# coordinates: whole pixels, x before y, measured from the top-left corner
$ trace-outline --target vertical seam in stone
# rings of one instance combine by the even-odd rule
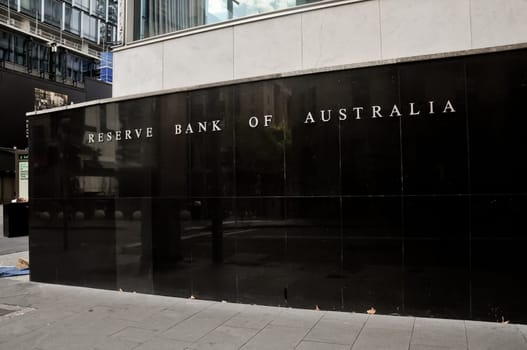
[[[162,85],[161,88],[164,89],[165,89],[165,84],[164,80],[165,74],[165,63],[164,65],[165,59],[165,50],[166,42],[163,42],[162,45],[161,55],[162,60],[161,69],[161,81]]]
[[[467,234],[468,244],[468,261],[469,283],[469,317],[473,318],[472,282],[472,216],[471,218],[472,210],[472,185],[471,174],[470,129],[468,87],[469,89],[468,82],[467,63],[466,60],[463,64],[464,90],[465,115],[466,141],[466,153],[467,157],[466,161],[467,181],[467,206],[466,208],[468,212],[468,230]]]
[[[469,19],[469,26],[470,44],[470,49],[474,48],[473,47],[473,41],[472,24],[472,13],[471,6],[472,0],[468,0]]]
[[[383,51],[382,44],[383,46],[382,37],[382,29],[381,10],[381,0],[377,0],[378,4],[378,10],[379,28],[379,38],[380,58],[382,61],[383,57]]]
[[[235,30],[236,26],[232,26],[231,28],[232,32],[232,79],[235,79],[235,40]]]
[[[338,134],[339,156],[339,214],[340,218],[339,222],[340,236],[340,266],[341,272],[344,268],[344,245],[343,212],[343,188],[342,157],[342,132],[341,121],[338,117]],[[341,304],[342,310],[344,305],[342,294],[342,288],[341,290]]]
[[[399,141],[400,163],[400,179],[401,189],[400,201],[401,207],[400,211],[401,223],[399,233],[401,240],[401,267],[402,275],[404,276],[406,267],[405,260],[405,241],[406,237],[405,228],[405,192],[404,169],[404,141],[403,118],[399,118]],[[396,68],[397,88],[397,100],[398,104],[401,104],[401,82],[400,69]],[[404,278],[403,276],[401,283],[401,310],[404,314],[406,305],[406,299]]]
[[[468,2],[468,32],[470,36],[470,48],[472,49],[474,46],[474,41],[472,37],[472,0],[467,0]]]
[[[300,50],[301,50],[300,54],[301,58],[301,69],[304,69],[303,49],[303,43],[304,39],[303,32],[303,18],[304,14],[302,12],[300,15],[300,41],[301,45]]]

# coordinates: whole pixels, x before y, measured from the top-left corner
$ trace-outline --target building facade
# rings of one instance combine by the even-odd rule
[[[173,33],[141,40],[141,24],[137,23],[137,14],[143,7],[157,1],[141,1],[127,7],[125,33],[126,45],[115,51],[114,96],[119,96],[271,75],[291,75],[349,67],[369,66],[409,60],[420,60],[523,47],[526,41],[527,29],[522,20],[527,6],[523,1],[473,0],[422,1],[416,0],[379,0],[353,1],[325,1],[287,8],[280,7],[277,12],[267,12],[263,9],[251,12],[260,14],[219,23],[205,22],[203,26],[189,28]],[[214,1],[206,1],[202,8],[215,9]],[[135,70],[137,62],[143,62],[147,68]],[[207,11],[201,17],[207,17]]]
[[[527,91],[526,3],[522,1],[473,0],[453,1],[391,0],[250,3],[203,1],[140,1],[119,10],[124,26],[124,45],[114,51],[113,99],[30,114],[31,168],[30,250],[33,280],[236,302],[363,312],[373,306],[379,313],[526,322],[527,306],[522,297],[527,292],[522,255],[527,239],[523,215],[527,206],[523,180],[527,174],[524,109]]]
[[[27,148],[28,136],[25,112],[64,104],[75,103],[111,96],[111,86],[102,83],[110,75],[106,72],[112,68],[107,65],[101,67],[101,54],[109,55],[109,48],[117,42],[117,1],[105,1],[9,0],[0,1],[0,87],[2,115],[0,119],[0,147],[6,148],[2,151],[5,158],[12,158],[12,165],[2,167],[2,189],[0,196],[2,203],[11,200],[16,191],[13,187],[14,165],[13,148],[23,149]],[[101,69],[105,72],[101,76]]]

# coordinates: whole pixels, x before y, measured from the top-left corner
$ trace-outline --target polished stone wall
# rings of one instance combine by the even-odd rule
[[[236,302],[364,312],[372,306],[382,313],[527,322],[525,258],[527,223],[526,154],[527,49],[490,54],[390,65],[252,82],[117,101],[37,115],[30,118],[31,199],[30,228],[31,280]]]

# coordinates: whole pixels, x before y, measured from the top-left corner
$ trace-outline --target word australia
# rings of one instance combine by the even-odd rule
[[[349,119],[361,120],[367,118],[375,119],[388,117],[389,118],[408,116],[415,116],[442,114],[455,113],[456,109],[451,101],[448,100],[443,103],[437,103],[434,101],[429,101],[425,104],[418,106],[417,103],[411,102],[405,105],[399,105],[395,104],[387,108],[376,105],[366,107],[362,106],[348,107],[339,107],[333,110],[332,109],[322,110],[315,112],[308,112],[303,124],[315,123],[319,121],[324,122],[328,122],[334,119],[338,119],[342,121]]]

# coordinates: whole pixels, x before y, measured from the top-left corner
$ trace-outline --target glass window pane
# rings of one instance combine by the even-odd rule
[[[216,23],[242,17],[260,14],[279,10],[318,1],[321,0],[134,0],[133,4],[134,8],[134,39],[141,39],[198,26],[208,24]]]
[[[96,0],[95,11],[94,11],[99,17],[104,18],[105,18],[106,14],[106,0]]]
[[[6,6],[7,7],[8,5],[11,10],[15,9],[16,11],[17,7],[17,0],[0,0],[0,4],[2,4]]]
[[[75,0],[75,6],[76,6],[86,11],[89,11],[90,1],[91,0]]]
[[[93,41],[97,41],[97,32],[98,34],[97,19],[94,17],[92,17],[84,13],[82,14],[83,18],[83,37]]]
[[[20,0],[20,2],[21,12],[30,15],[37,18],[40,13],[41,9],[41,5],[40,0]]]
[[[61,26],[62,12],[62,4],[60,1],[54,0],[45,0],[45,11],[44,16],[45,22],[56,26],[59,27]]]
[[[66,7],[65,14],[65,30],[70,32],[71,33],[75,34],[80,35],[80,16],[81,12],[78,10],[71,7],[67,5]]]
[[[108,21],[112,23],[113,24],[117,24],[118,10],[118,1],[116,0],[109,0],[108,5]]]

